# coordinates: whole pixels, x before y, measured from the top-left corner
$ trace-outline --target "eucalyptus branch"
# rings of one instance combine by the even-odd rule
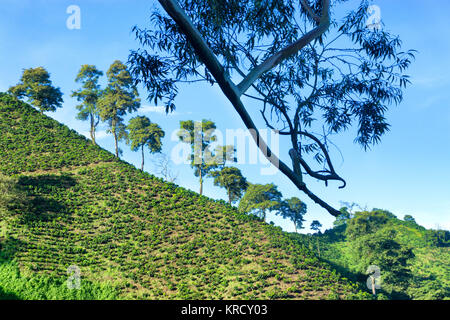
[[[157,53],[135,52],[129,56],[139,83],[142,77],[151,97],[164,98],[172,107],[178,91],[176,84],[203,81],[218,85],[239,115],[263,155],[309,197],[334,215],[339,215],[339,211],[335,210],[308,189],[303,180],[304,174],[323,181],[337,180],[346,183],[335,171],[328,149],[327,134],[341,132],[354,124],[358,127],[355,142],[367,149],[371,145],[377,143],[389,127],[384,115],[390,104],[398,104],[402,99],[402,89],[410,82],[404,73],[414,57],[413,51],[402,52],[400,39],[386,32],[374,33],[364,27],[368,3],[363,0],[359,8],[350,12],[339,26],[337,21],[330,18],[331,0],[301,0],[275,3],[277,10],[272,10],[266,6],[252,7],[238,2],[229,7],[220,6],[210,6],[208,2],[192,0],[158,0],[168,15],[161,15],[156,9],[153,15],[155,30],[137,30],[137,36],[142,44]],[[291,138],[292,148],[289,153],[292,165],[282,162],[267,146],[242,100],[248,98],[263,103],[260,112],[267,127]],[[310,132],[313,122],[323,121],[323,136]],[[352,46],[339,48],[341,36],[347,38]],[[319,171],[313,170],[310,151],[316,161],[320,162]],[[341,1],[334,1],[332,5],[337,7]],[[331,27],[337,33],[326,33]],[[232,75],[240,79],[233,83]],[[165,54],[173,57],[163,58]]]
[[[320,17],[316,14],[314,12],[311,7],[306,0],[301,0],[301,5],[303,8],[312,19],[319,23],[320,23]]]
[[[298,40],[275,54],[270,57],[250,71],[248,74],[237,86],[240,94],[241,95],[264,73],[272,69],[286,59],[297,53],[300,50],[327,31],[330,25],[329,11],[330,1],[328,0],[322,0],[322,17],[320,18],[320,22],[318,26],[309,32],[305,34]]]
[[[177,24],[195,51],[199,58],[205,65],[215,79],[222,90],[234,107],[250,132],[257,145],[267,159],[289,178],[297,187],[308,195],[312,200],[320,205],[324,208],[331,214],[335,216],[340,215],[339,211],[333,208],[310,191],[303,182],[301,175],[300,176],[293,171],[272,152],[260,135],[260,134],[240,99],[243,91],[235,86],[214,54],[203,39],[201,35],[175,0],[158,0],[165,10]],[[307,34],[294,44],[283,50],[262,64],[251,72],[253,81],[248,81],[248,77],[245,85],[247,90],[256,79],[286,58],[298,51],[310,41],[319,36],[327,30],[329,25],[329,18],[328,14],[329,0],[323,0],[323,6],[321,22],[317,28]]]
[[[291,152],[295,152],[301,164],[309,175],[320,180],[326,181],[331,180],[337,180],[343,182],[343,185],[338,188],[345,188],[346,184],[345,180],[336,173],[330,157],[328,151],[326,147],[317,137],[312,134],[305,131],[289,132],[284,132],[280,131],[279,134],[282,135],[292,135],[292,134],[305,136],[309,138],[318,144],[323,153],[325,157],[329,170],[322,170],[322,172],[325,171],[330,174],[325,175],[321,174],[320,171],[314,172],[307,163],[301,156],[298,148],[291,149],[290,154],[292,158]]]

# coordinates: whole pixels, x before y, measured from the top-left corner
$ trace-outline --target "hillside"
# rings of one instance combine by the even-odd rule
[[[115,158],[112,154],[92,144],[84,137],[10,96],[0,92],[0,171],[20,196],[22,205],[10,204],[7,211],[1,215],[0,233],[0,297],[25,299],[88,298],[207,299],[260,299],[264,298],[337,299],[368,298],[357,285],[342,277],[326,263],[320,261],[305,247],[292,239],[278,228],[264,223],[255,218],[240,214],[233,208],[222,201],[215,201],[159,179]],[[77,265],[81,271],[81,290],[70,290],[66,288],[67,267]]]
[[[378,226],[377,229],[393,231],[394,236],[393,240],[403,247],[412,249],[413,257],[406,267],[410,272],[407,286],[402,292],[410,299],[450,299],[450,232],[443,230],[431,230],[417,224],[411,216],[409,221],[399,219],[388,211],[375,209],[371,212],[364,212],[356,214],[371,214],[375,212],[385,213],[389,218]],[[321,258],[336,267],[341,273],[356,282],[365,282],[367,276],[364,272],[368,265],[361,265],[361,261],[355,258],[352,249],[353,242],[348,237],[347,230],[352,219],[342,220],[341,223],[323,233],[312,237],[304,235],[292,235],[295,239],[305,244],[315,251],[320,245]],[[369,232],[368,236],[376,238],[377,232]],[[388,272],[382,269],[382,274]],[[390,287],[387,282],[385,287]]]

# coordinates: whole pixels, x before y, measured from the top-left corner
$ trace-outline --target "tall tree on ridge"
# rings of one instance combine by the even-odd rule
[[[239,204],[239,211],[249,214],[254,214],[260,217],[265,222],[267,212],[272,210],[276,210],[280,208],[282,195],[281,192],[278,191],[277,186],[272,183],[270,184],[249,184],[247,189]]]
[[[317,220],[313,220],[310,226],[311,230],[315,230],[318,235],[320,233],[320,229],[322,226],[322,224]],[[318,255],[320,259],[320,244],[319,237],[317,237],[317,241]]]
[[[78,74],[75,80],[76,82],[80,82],[82,85],[81,89],[72,92],[72,97],[76,97],[78,101],[83,102],[75,107],[80,111],[77,115],[77,119],[84,120],[82,121],[89,119],[90,123],[90,136],[94,146],[96,143],[96,128],[100,119],[97,108],[97,103],[102,93],[98,83],[99,77],[103,75],[103,72],[98,70],[94,65],[82,65]]]
[[[123,118],[127,113],[131,113],[137,110],[140,105],[140,100],[138,96],[137,88],[134,84],[130,74],[125,65],[116,59],[107,71],[108,84],[98,101],[99,116],[104,121],[106,121],[109,127],[108,132],[113,134],[115,145],[115,153],[116,157],[119,157],[119,149],[118,142],[127,136],[126,128],[123,122]]]
[[[246,179],[238,168],[234,167],[225,167],[220,170],[214,171],[210,175],[214,177],[214,185],[219,186],[226,189],[228,197],[228,202],[230,205],[234,203],[240,199],[248,186]]]
[[[302,229],[304,220],[303,217],[307,210],[306,204],[296,197],[293,197],[286,200],[282,201],[279,213],[284,218],[290,219],[294,225],[295,231],[297,234],[298,229]]]
[[[155,123],[151,123],[150,119],[144,116],[138,116],[131,119],[127,127],[128,132],[127,139],[127,143],[131,145],[131,149],[134,151],[141,149],[142,162],[141,165],[141,170],[144,170],[144,147],[147,147],[152,154],[160,152],[162,148],[162,143],[161,139],[165,136],[165,132],[161,128],[160,126]]]
[[[53,86],[48,71],[41,67],[24,69],[20,82],[16,86],[10,87],[8,91],[19,99],[26,97],[29,103],[39,109],[41,114],[46,111],[50,111],[54,112],[58,108],[62,107],[63,100],[62,97],[62,93],[59,88]]]
[[[199,194],[203,195],[203,184],[204,180],[212,170],[223,167],[227,161],[236,161],[234,155],[235,151],[233,146],[216,146],[214,150],[211,150],[211,144],[217,140],[217,137],[214,132],[216,128],[215,122],[204,119],[200,122],[190,120],[184,121],[180,121],[180,129],[177,134],[179,138],[183,143],[187,143],[191,146],[190,163],[191,167],[194,168],[194,175],[199,178],[199,186],[200,184]]]
[[[320,227],[321,229],[322,225],[318,220],[313,220],[310,226],[311,230],[313,230],[317,232],[320,232]]]

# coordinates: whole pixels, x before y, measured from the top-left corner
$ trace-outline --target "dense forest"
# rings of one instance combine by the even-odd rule
[[[417,224],[413,216],[407,215],[402,219],[398,219],[393,213],[385,210],[375,209],[371,211],[357,211],[351,214],[348,207],[342,207],[342,214],[335,222],[333,228],[313,235],[293,235],[312,250],[324,261],[328,262],[338,270],[356,282],[366,282],[368,277],[367,270],[370,265],[377,265],[380,269],[381,290],[378,294],[378,298],[395,299],[450,299],[450,268],[448,263],[450,259],[450,232],[446,230],[439,230],[427,229]]]

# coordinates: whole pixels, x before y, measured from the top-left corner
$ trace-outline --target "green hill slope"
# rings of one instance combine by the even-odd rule
[[[414,256],[408,264],[407,268],[411,273],[408,285],[402,292],[407,295],[409,299],[450,299],[450,248],[449,244],[450,232],[443,230],[435,230],[427,229],[419,225],[414,221],[402,221],[389,212],[384,210],[373,209],[372,213],[378,211],[386,213],[391,217],[376,228],[393,231],[395,241],[405,248],[411,248]],[[368,276],[363,272],[369,265],[361,265],[361,260],[354,257],[351,241],[346,234],[347,226],[351,223],[350,219],[322,234],[311,237],[304,235],[293,235],[293,237],[309,246],[314,250],[321,249],[321,258],[335,266],[340,272],[356,282],[364,282]],[[382,288],[391,286],[388,281]],[[375,232],[368,232],[374,237],[376,236]],[[369,214],[372,212],[362,212],[361,214]]]
[[[295,298],[299,299],[364,298],[369,296],[317,258],[307,249],[277,228],[246,215],[242,215],[222,201],[215,201],[159,179],[115,158],[108,152],[91,144],[87,139],[48,117],[41,115],[31,107],[5,94],[0,94],[0,171],[14,188],[23,204],[19,206],[12,203],[2,215],[0,226],[0,296],[8,298],[105,298],[196,299]],[[77,265],[81,272],[81,290],[70,290],[66,287],[67,267]]]

